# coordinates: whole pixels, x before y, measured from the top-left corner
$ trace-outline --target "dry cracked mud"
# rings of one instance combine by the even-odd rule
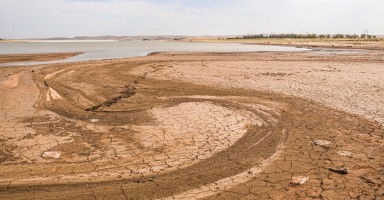
[[[307,52],[211,53],[160,53],[137,58],[42,65],[27,67],[0,68],[1,113],[0,118],[0,199],[383,199],[384,191],[384,110],[383,53],[379,51],[363,51],[351,54],[327,54],[311,51]]]

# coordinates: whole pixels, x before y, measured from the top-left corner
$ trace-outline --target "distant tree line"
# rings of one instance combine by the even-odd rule
[[[248,35],[229,39],[251,39],[270,38],[280,38],[299,39],[303,39],[322,38],[359,38],[363,39],[367,38],[369,39],[376,38],[376,36],[374,35],[360,34],[362,35],[352,34],[332,34],[334,35],[328,34],[271,34],[267,35],[261,34],[256,34],[254,35]]]

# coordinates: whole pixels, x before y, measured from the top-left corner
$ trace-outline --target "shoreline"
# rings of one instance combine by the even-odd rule
[[[110,47],[107,44],[108,48],[104,50],[105,53],[97,54],[98,50],[99,51],[103,52],[103,46],[102,44],[95,49],[84,49],[84,55],[71,59],[67,60],[63,60],[56,62],[32,62],[43,60],[39,59],[18,59],[25,62],[16,63],[16,59],[11,65],[24,65],[46,64],[64,62],[82,61],[111,59],[118,58],[118,59],[125,58],[141,56],[145,56],[144,53],[148,52],[147,55],[158,52],[159,50],[162,52],[171,52],[174,50],[180,50],[181,53],[183,48],[185,53],[192,52],[197,52],[200,50],[204,52],[204,48],[211,48],[211,52],[215,52],[215,50],[229,53],[238,51],[239,52],[252,52],[271,51],[293,51],[291,52],[310,50],[308,49],[285,47],[286,46],[277,47],[265,45],[258,45],[261,47],[244,47],[238,43],[234,43],[227,45],[220,45],[226,49],[221,49],[216,45],[212,45],[207,47],[203,44],[189,46],[187,43],[183,44],[175,44],[171,43],[171,47],[167,47],[167,41],[157,41],[157,42],[149,44],[152,48],[148,49],[154,51],[149,53],[147,49],[140,49],[135,52],[132,52],[125,55],[123,54],[116,53],[117,57],[113,57],[110,52],[117,51],[119,46],[115,47]],[[67,51],[72,51],[81,49],[81,45],[76,45],[71,48],[67,49]],[[37,53],[35,54],[25,55],[24,57],[30,56],[39,57],[44,55],[41,53]],[[129,52],[130,44],[129,42],[127,45],[123,45]],[[0,55],[0,57],[7,58],[6,54]],[[4,64],[1,66],[11,66],[8,64]],[[146,47],[145,41],[141,44]],[[44,46],[44,44],[39,44],[38,47]],[[9,55],[14,57],[18,55]],[[57,48],[61,48],[59,44]],[[22,53],[19,57],[23,57]],[[158,42],[162,42],[159,45]],[[160,47],[156,47],[157,44]],[[46,54],[49,56],[49,53]]]
[[[78,43],[85,42],[83,43],[90,42],[119,42],[119,40],[2,40],[4,41],[0,41],[0,43]]]

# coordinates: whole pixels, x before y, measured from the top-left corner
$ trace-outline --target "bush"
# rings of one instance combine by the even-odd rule
[[[328,34],[319,34],[321,35],[313,34],[274,34],[266,35],[260,34],[257,34],[253,35],[248,35],[240,37],[232,38],[229,39],[250,39],[269,38],[278,38],[283,39],[281,38],[296,39],[303,39],[322,38],[333,38],[337,39],[342,38],[354,39],[361,38],[376,38],[376,36],[372,35],[361,34],[360,36],[355,34],[336,34],[332,35]]]
[[[251,35],[243,36],[243,39],[250,39],[261,38],[265,38],[267,37],[262,34],[257,34],[259,35]]]
[[[344,34],[336,34],[331,37],[333,38],[344,38],[345,37]]]

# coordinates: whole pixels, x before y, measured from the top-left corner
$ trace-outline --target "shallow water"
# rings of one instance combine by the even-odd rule
[[[41,42],[19,43],[0,43],[0,54],[14,54],[37,53],[64,52],[83,52],[85,53],[64,60],[43,62],[23,62],[13,63],[10,65],[22,65],[48,63],[66,62],[92,60],[96,60],[118,58],[144,56],[152,52],[243,52],[266,51],[304,51],[309,49],[283,46],[254,45],[250,45],[235,43],[211,43],[189,42],[165,41],[123,41],[101,42],[91,41],[93,42]]]

